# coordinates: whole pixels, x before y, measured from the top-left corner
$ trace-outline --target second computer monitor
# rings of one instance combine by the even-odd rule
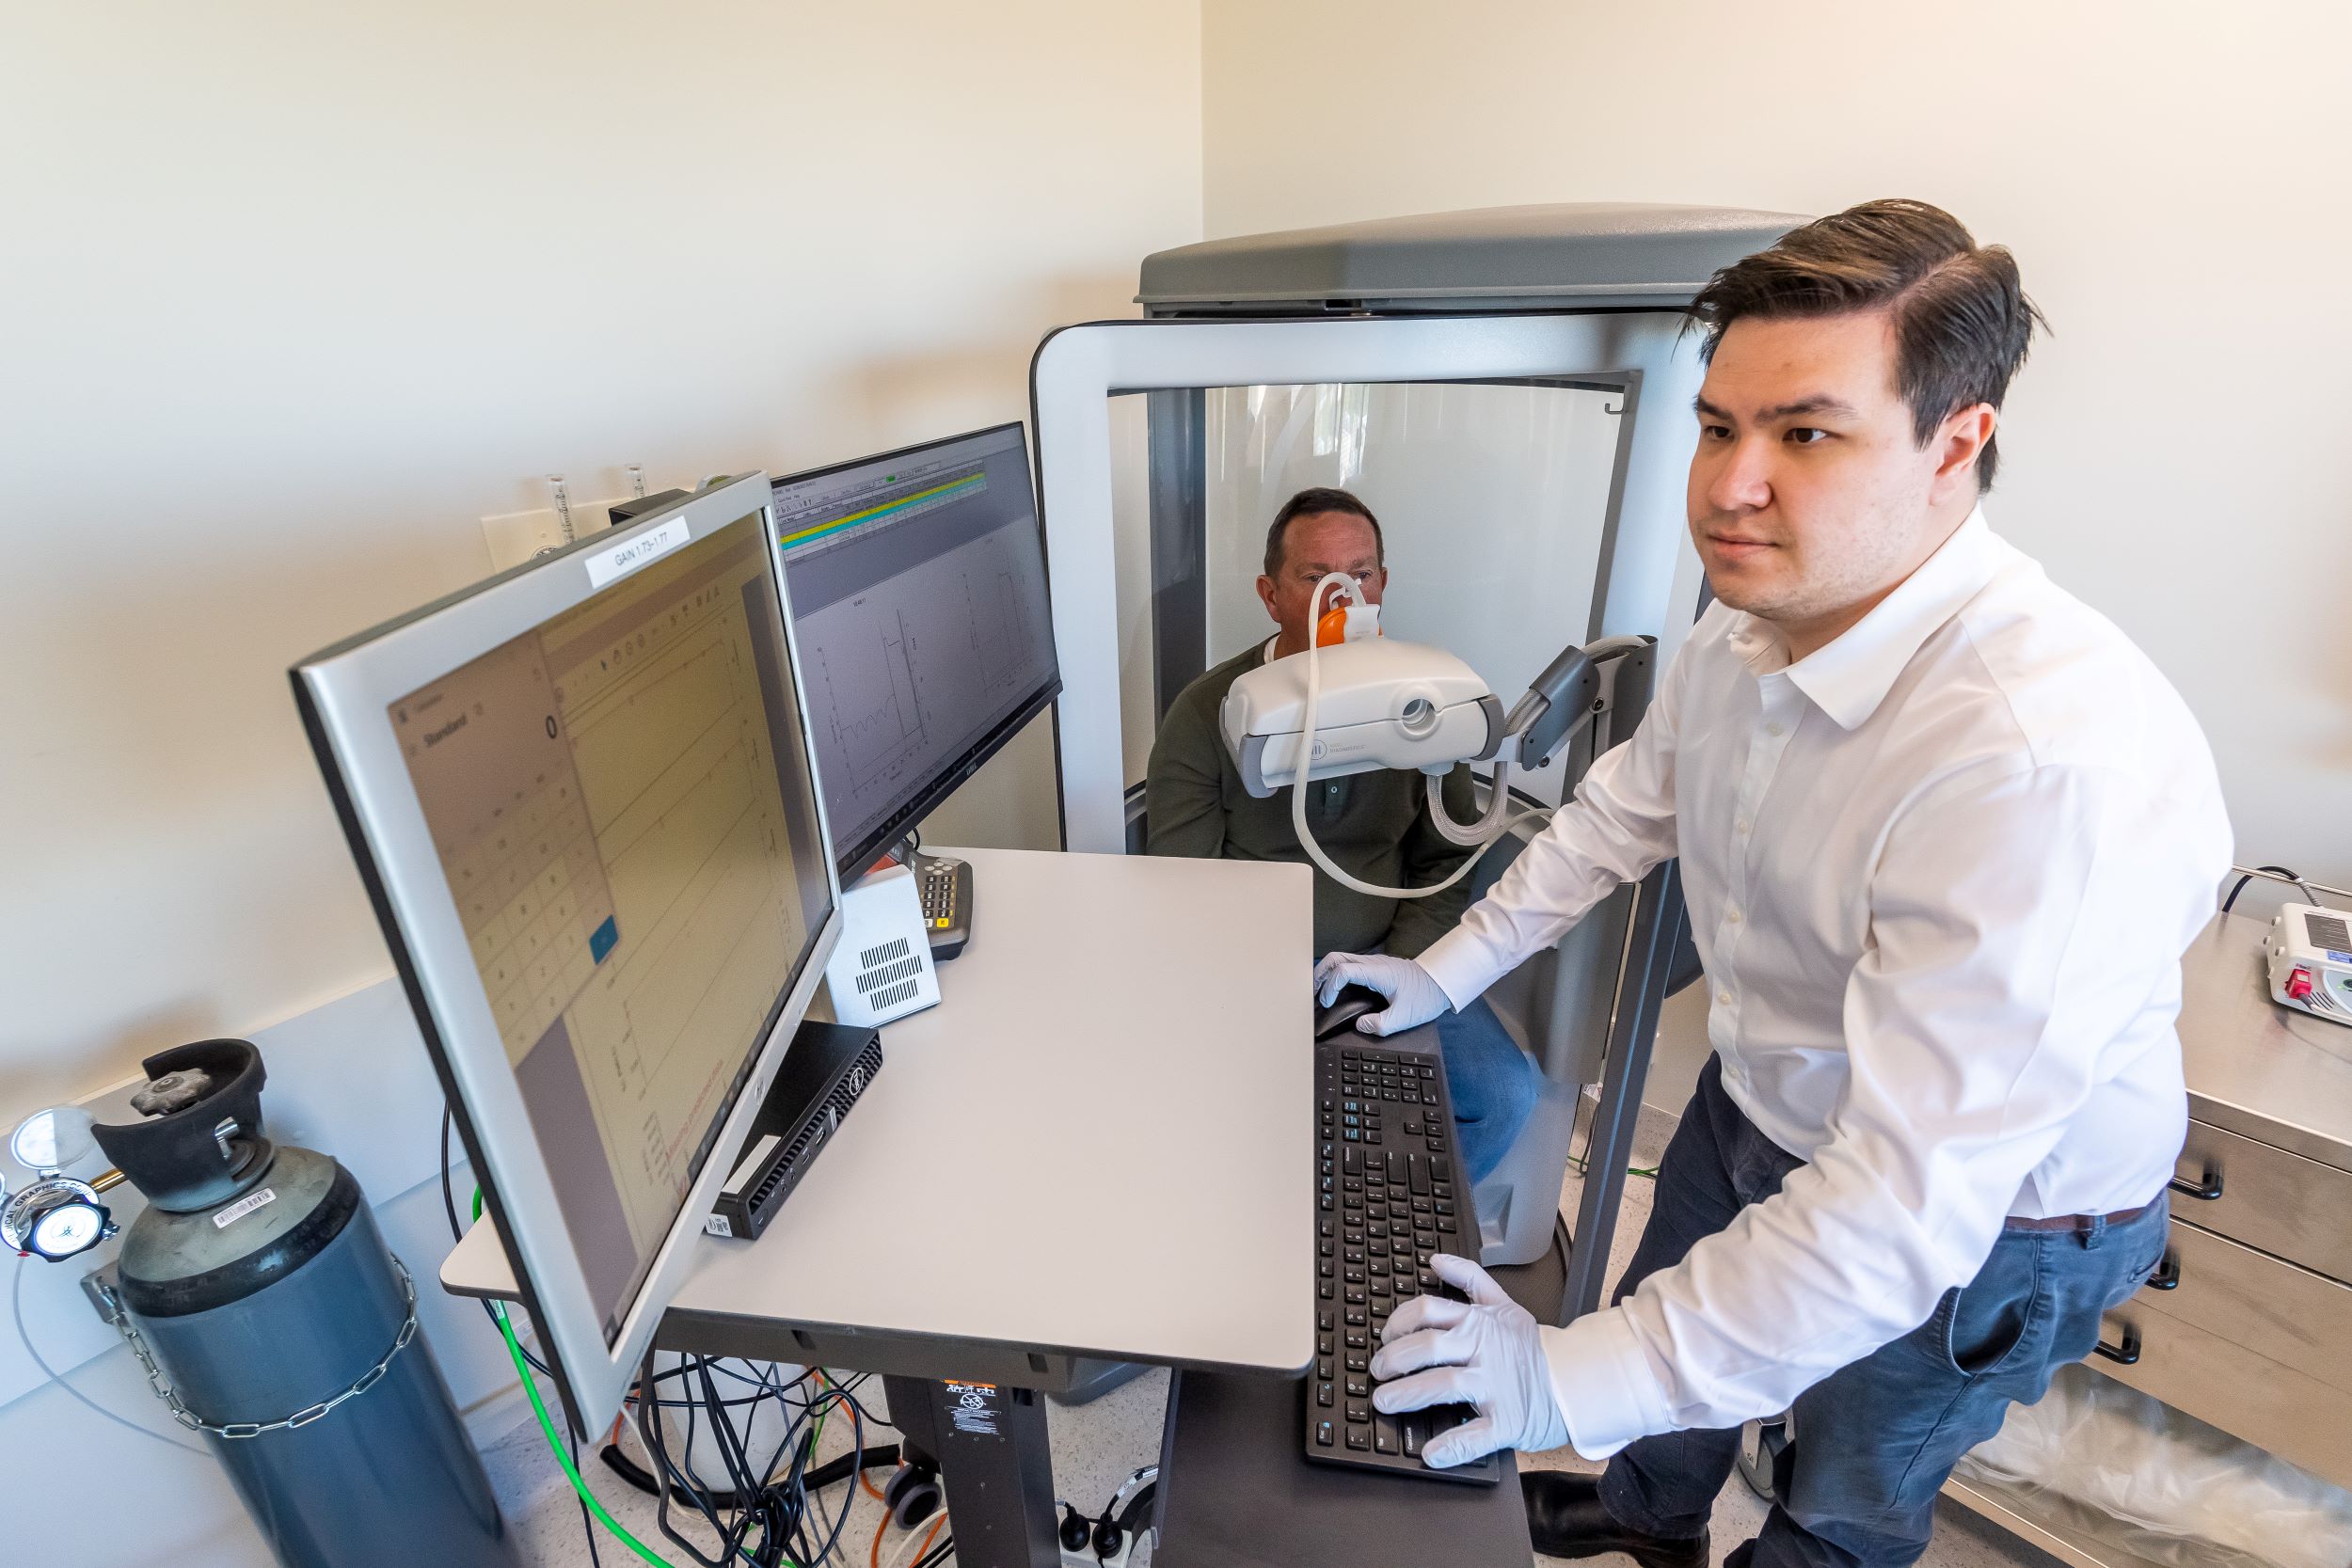
[[[1014,423],[778,480],[772,491],[818,769],[838,867],[851,877],[935,807],[1059,691],[1042,542],[1022,425]]]

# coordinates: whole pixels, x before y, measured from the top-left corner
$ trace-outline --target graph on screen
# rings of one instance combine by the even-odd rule
[[[994,530],[834,603],[795,618],[836,837],[848,842],[903,796],[903,785],[925,777],[980,736],[1054,672],[1043,574],[1019,528]]]

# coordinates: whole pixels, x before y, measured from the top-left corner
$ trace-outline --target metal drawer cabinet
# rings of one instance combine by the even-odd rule
[[[2352,1173],[2192,1119],[2172,1187],[2174,1217],[2339,1280],[2352,1281]]]
[[[2101,1346],[2090,1363],[2099,1370],[2339,1485],[2352,1486],[2352,1288],[2175,1219],[2166,1263],[2147,1287],[2107,1318]]]

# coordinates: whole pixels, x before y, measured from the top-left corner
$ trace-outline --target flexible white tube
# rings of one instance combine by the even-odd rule
[[[1346,573],[1330,573],[1317,583],[1311,605],[1306,694],[1298,748],[1294,758],[1292,819],[1301,845],[1314,863],[1342,885],[1367,895],[1398,898],[1421,898],[1446,890],[1463,879],[1501,837],[1512,819],[1505,816],[1509,798],[1504,784],[1505,765],[1498,765],[1492,800],[1473,832],[1486,832],[1486,838],[1465,840],[1455,835],[1463,831],[1445,815],[1440,798],[1441,779],[1428,780],[1428,800],[1441,833],[1455,844],[1482,845],[1442,881],[1418,889],[1391,888],[1366,882],[1336,864],[1314,840],[1307,821],[1307,799],[1319,698],[1319,669],[1315,627],[1327,587],[1337,582],[1359,605],[1363,602],[1359,588]],[[1542,815],[1532,810],[1521,816]]]

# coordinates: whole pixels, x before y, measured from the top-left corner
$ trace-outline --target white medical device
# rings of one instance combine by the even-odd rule
[[[1648,637],[1620,637],[1562,651],[1506,716],[1486,683],[1458,657],[1438,647],[1385,640],[1378,633],[1376,607],[1367,605],[1352,577],[1333,572],[1316,585],[1314,604],[1335,588],[1348,599],[1343,641],[1272,661],[1235,679],[1220,709],[1220,733],[1249,793],[1261,799],[1297,780],[1302,754],[1309,782],[1388,768],[1422,771],[1432,823],[1452,843],[1482,850],[1499,840],[1510,821],[1508,778],[1511,766],[1542,767],[1582,722],[1603,707],[1598,664],[1652,645]],[[1293,819],[1302,846],[1319,868],[1344,886],[1378,897],[1420,897],[1442,891],[1468,874],[1480,857],[1474,853],[1442,881],[1418,889],[1387,888],[1362,881],[1328,860],[1307,825],[1304,793],[1294,791]],[[1488,807],[1475,824],[1455,823],[1444,808],[1441,781],[1463,762],[1492,762]]]
[[[2289,903],[2280,907],[2266,945],[2271,996],[2278,1004],[2352,1027],[2352,914],[2308,904]]]
[[[1321,687],[1311,778],[1325,779],[1380,768],[1421,769],[1440,778],[1462,760],[1490,760],[1503,740],[1504,711],[1483,679],[1460,658],[1440,648],[1374,636],[1317,650]],[[1234,680],[1220,710],[1221,730],[1248,794],[1263,800],[1295,778],[1306,705],[1308,658],[1292,656],[1273,661]]]
[[[941,997],[914,874],[905,865],[893,865],[872,873],[842,893],[843,933],[827,966],[826,978],[837,1022],[857,1026],[878,1026],[936,1005]]]

